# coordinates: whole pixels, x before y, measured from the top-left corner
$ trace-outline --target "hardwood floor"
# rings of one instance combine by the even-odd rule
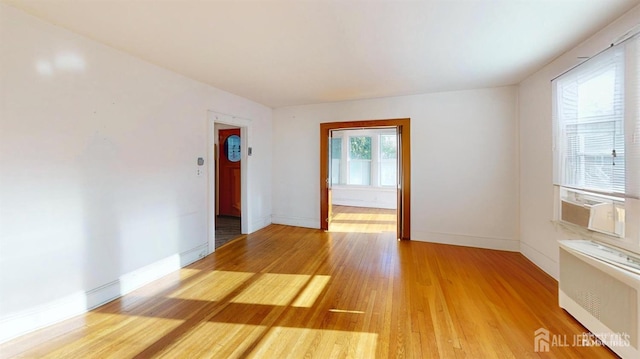
[[[329,227],[329,231],[334,232],[354,232],[367,233],[396,232],[397,222],[397,213],[395,209],[389,209],[371,208],[334,205],[332,207],[332,220]]]
[[[336,357],[375,358],[401,357],[406,358],[611,358],[615,356],[604,347],[551,347],[549,353],[534,353],[534,331],[542,327],[559,336],[566,336],[568,343],[586,330],[557,306],[557,283],[518,253],[496,251],[409,241],[397,241],[392,232],[368,233],[325,232],[318,230],[272,225],[265,229],[229,243],[208,257],[87,314],[22,337],[0,346],[1,357],[58,358],[244,358],[321,358]]]

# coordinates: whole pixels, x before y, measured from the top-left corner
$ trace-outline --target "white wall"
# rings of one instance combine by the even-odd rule
[[[1,86],[0,121],[0,329],[0,340],[83,311],[207,253],[207,175],[196,176],[196,158],[207,157],[208,110],[239,116],[251,120],[249,145],[255,149],[249,161],[249,192],[253,199],[250,217],[255,219],[251,232],[271,216],[271,109],[159,68],[0,4],[0,82]]]
[[[274,109],[274,158],[287,159],[273,163],[273,222],[277,223],[319,228],[320,195],[319,186],[319,123],[372,119],[411,118],[412,174],[411,182],[412,222],[411,238],[415,240],[439,242],[518,251],[518,222],[517,87],[495,88],[344,102],[280,108]]]
[[[334,185],[332,188],[332,205],[338,205],[370,208],[397,209],[397,191],[395,187],[391,188],[371,187],[341,186]]]
[[[580,62],[578,57],[594,55],[608,46],[617,38],[639,23],[640,15],[640,6],[637,6],[622,17],[580,45],[564,54],[522,82],[519,87],[520,172],[520,230],[521,252],[553,277],[558,278],[558,247],[557,240],[576,237],[560,228],[556,228],[552,221],[554,217],[554,191],[552,183],[552,160],[551,79]]]

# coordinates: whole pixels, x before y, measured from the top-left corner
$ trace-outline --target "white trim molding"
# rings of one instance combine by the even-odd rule
[[[476,236],[461,234],[445,233],[416,231],[412,231],[411,236],[411,240],[418,241],[454,245],[465,246],[488,249],[510,251],[515,252],[519,252],[520,248],[520,242],[515,239],[500,238]]]
[[[271,220],[272,224],[278,224],[299,227],[318,229],[320,228],[320,226],[317,218],[299,217],[286,216],[272,215]]]
[[[59,299],[19,312],[10,314],[0,318],[0,343],[4,342],[36,330],[62,321],[84,313],[114,300],[166,275],[205,257],[207,253],[207,244],[203,244],[187,251],[163,259],[123,275],[119,279],[85,292],[80,291]]]
[[[248,163],[249,159],[248,152],[249,144],[251,133],[251,119],[244,118],[232,115],[209,110],[207,116],[207,154],[208,172],[207,189],[206,193],[208,201],[207,207],[208,207],[207,223],[208,229],[208,254],[215,252],[215,217],[216,213],[215,182],[215,159],[213,154],[213,150],[215,142],[215,124],[224,124],[239,127],[241,132],[241,209],[241,233],[246,234],[250,233],[249,223],[252,223],[251,213],[252,209],[252,203],[248,200],[249,196],[248,185]]]

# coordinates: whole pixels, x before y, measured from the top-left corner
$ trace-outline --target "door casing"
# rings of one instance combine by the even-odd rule
[[[219,124],[228,125],[240,128],[241,134],[241,209],[241,234],[248,234],[250,229],[252,206],[253,205],[248,199],[248,185],[249,181],[248,172],[248,140],[250,136],[252,125],[252,120],[209,110],[207,113],[207,124],[208,134],[207,139],[208,157],[207,204],[207,212],[208,254],[215,252],[215,227],[216,205],[216,177],[215,168],[216,164],[214,159],[216,137],[215,128],[215,124]],[[217,153],[220,153],[219,147]]]
[[[411,214],[410,210],[411,206],[411,164],[410,141],[410,118],[396,119],[370,120],[323,123],[320,124],[320,228],[324,230],[329,230],[330,200],[330,189],[328,181],[329,171],[329,147],[328,139],[332,130],[347,129],[376,128],[374,127],[396,127],[401,137],[400,143],[401,147],[400,149],[399,164],[400,169],[399,176],[400,189],[398,195],[398,239],[410,240]]]

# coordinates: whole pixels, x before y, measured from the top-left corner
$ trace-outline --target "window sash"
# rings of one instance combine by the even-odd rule
[[[334,185],[340,184],[341,176],[342,154],[342,137],[336,138],[331,138],[330,157],[330,168],[331,184]]]
[[[330,144],[330,159],[329,163],[331,167],[330,178],[331,185],[383,188],[397,187],[397,158],[398,154],[397,143],[397,134],[388,129],[356,130],[347,129],[333,132]],[[361,172],[368,169],[366,175]],[[353,141],[358,141],[354,146]]]
[[[397,186],[397,174],[398,170],[397,165],[397,134],[379,134],[379,141],[378,166],[378,184],[382,187],[393,187]]]
[[[611,228],[615,228],[615,235],[625,235],[621,242],[640,253],[640,169],[640,34],[609,48],[552,81],[553,147],[553,180],[561,192],[566,188],[611,198],[616,211],[618,224],[604,223],[606,228],[603,232],[610,234]],[[596,82],[586,85],[587,90],[596,91],[613,86],[615,91],[612,96],[604,96],[593,104],[582,103],[578,100],[579,86],[592,80]],[[591,178],[586,178],[587,168],[598,170],[608,169],[610,173],[590,173]],[[615,76],[593,80],[614,68]],[[616,157],[606,153],[607,146],[616,151]],[[597,177],[601,175],[610,181],[601,182]],[[590,214],[590,221],[598,211]],[[609,218],[607,207],[602,207]],[[559,196],[557,200],[566,200]]]
[[[554,183],[561,186],[621,195],[625,193],[625,181],[624,109],[624,48],[613,48],[600,54],[556,79],[552,82],[553,92],[553,114],[556,136],[554,176]]]
[[[348,180],[347,184],[352,185],[371,186],[371,160],[349,159],[349,173]]]

